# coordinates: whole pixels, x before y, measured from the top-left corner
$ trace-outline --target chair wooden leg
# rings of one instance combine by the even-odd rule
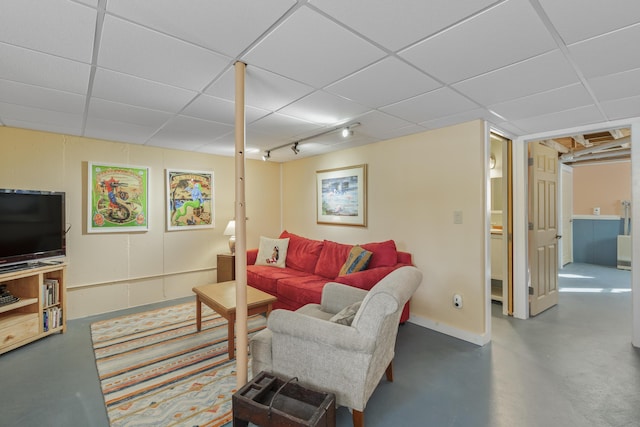
[[[389,382],[393,382],[393,372],[392,361],[391,361],[386,369],[386,377]]]
[[[354,427],[364,427],[364,413],[360,411],[353,409],[352,411],[352,415],[353,423]]]

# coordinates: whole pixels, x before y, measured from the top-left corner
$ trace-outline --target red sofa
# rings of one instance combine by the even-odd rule
[[[326,282],[337,282],[369,291],[378,281],[394,270],[405,265],[412,265],[411,253],[397,251],[394,240],[359,245],[372,253],[367,269],[339,277],[339,272],[353,246],[326,240],[313,240],[283,231],[279,238],[289,238],[285,269],[263,265],[255,265],[258,249],[247,250],[247,284],[277,297],[278,301],[274,304],[274,308],[295,310],[309,303],[320,303],[322,290]],[[407,303],[403,311],[400,321],[405,322],[409,317],[409,303]]]

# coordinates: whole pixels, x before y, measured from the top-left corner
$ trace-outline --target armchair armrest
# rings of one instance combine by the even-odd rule
[[[279,309],[271,312],[268,321],[268,327],[272,332],[274,337],[278,334],[291,336],[297,339],[307,341],[312,341],[324,345],[358,353],[372,353],[375,347],[376,342],[374,337],[368,337],[361,334],[357,329],[332,322],[304,315],[300,313]]]
[[[367,294],[367,291],[350,286],[334,282],[326,283],[322,291],[321,310],[330,313],[337,313],[344,308],[356,302],[363,300]]]

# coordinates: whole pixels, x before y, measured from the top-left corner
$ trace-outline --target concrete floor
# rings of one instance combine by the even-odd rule
[[[630,271],[573,263],[560,271],[560,285],[562,289],[581,288],[581,291],[561,292],[559,305],[527,321],[503,316],[501,305],[492,304],[492,343],[481,347],[408,323],[400,327],[394,364],[394,383],[388,383],[383,379],[364,412],[367,427],[423,426],[480,427],[539,427],[640,426],[640,350],[631,346],[631,308]],[[140,310],[131,310],[69,321],[66,334],[52,336],[0,356],[0,426],[72,426],[107,427],[108,423],[93,357],[89,327],[92,322]],[[351,426],[351,416],[345,408],[338,408],[337,426]],[[190,300],[182,299],[154,306],[168,305]]]

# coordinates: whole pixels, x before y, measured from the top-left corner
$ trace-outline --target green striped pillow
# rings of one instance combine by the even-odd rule
[[[373,253],[364,249],[358,245],[355,245],[351,250],[344,265],[340,268],[339,276],[346,275],[355,272],[361,271],[366,269],[369,263],[372,254]]]

